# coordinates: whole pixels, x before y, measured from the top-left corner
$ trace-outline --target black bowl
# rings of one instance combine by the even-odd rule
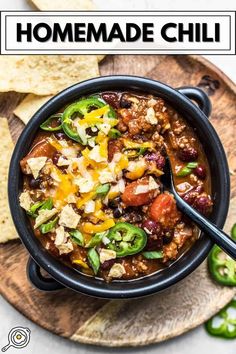
[[[218,136],[207,117],[210,112],[211,105],[207,95],[198,88],[186,88],[174,89],[162,83],[145,78],[130,76],[107,76],[93,79],[77,84],[61,92],[42,107],[33,117],[25,128],[16,145],[11,161],[9,175],[9,199],[11,212],[16,228],[23,243],[32,257],[28,267],[28,275],[32,282],[41,290],[54,290],[66,287],[91,296],[106,298],[131,298],[143,296],[155,293],[167,288],[181,280],[193,271],[207,256],[212,246],[212,241],[202,233],[192,248],[169,267],[151,275],[136,280],[124,281],[115,281],[107,283],[100,279],[86,276],[63,264],[58,260],[52,257],[35,237],[26,214],[19,204],[19,195],[22,190],[23,177],[20,168],[19,162],[28,152],[39,126],[47,117],[60,110],[64,106],[83,96],[102,91],[117,90],[129,90],[149,93],[163,98],[174,108],[179,111],[194,129],[203,146],[209,161],[212,179],[212,193],[214,204],[211,220],[219,227],[223,227],[228,210],[230,189],[229,174],[226,156]],[[39,265],[51,275],[51,279],[41,277]],[[190,99],[196,100],[198,106],[193,103]]]

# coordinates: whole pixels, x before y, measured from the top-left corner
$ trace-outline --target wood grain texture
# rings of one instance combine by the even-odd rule
[[[233,297],[236,292],[233,288],[220,287],[209,278],[205,262],[187,278],[175,286],[163,292],[144,299],[128,301],[111,301],[96,299],[78,294],[68,290],[55,293],[46,293],[40,292],[32,287],[27,280],[25,271],[28,255],[19,240],[0,246],[0,272],[1,276],[0,293],[14,306],[22,313],[36,323],[54,333],[80,342],[111,346],[135,346],[162,341],[180,334],[202,323],[215,313]],[[235,135],[236,131],[236,89],[234,84],[219,70],[202,58],[194,56],[128,56],[112,56],[105,58],[101,65],[101,74],[128,74],[149,77],[166,83],[174,87],[187,85],[200,86],[209,94],[213,105],[211,120],[222,140],[227,154],[231,172],[236,173]],[[0,116],[6,116],[9,120],[13,140],[16,141],[24,125],[12,113],[17,104],[24,98],[24,94],[9,93],[0,95]],[[230,212],[226,226],[227,232],[236,218],[236,175],[231,175],[232,193]]]

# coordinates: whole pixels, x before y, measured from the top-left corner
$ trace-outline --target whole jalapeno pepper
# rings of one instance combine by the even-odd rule
[[[234,299],[220,311],[220,312],[205,323],[205,327],[207,331],[210,335],[228,339],[232,339],[236,338],[236,300]]]
[[[139,253],[146,246],[147,240],[147,236],[144,230],[131,224],[124,222],[118,222],[115,226],[111,228],[107,236],[110,241],[107,246],[110,249],[115,250],[117,257],[123,257]]]
[[[103,100],[96,97],[91,96],[91,97],[84,99],[78,101],[68,106],[63,113],[62,118],[62,128],[67,136],[76,141],[84,145],[87,143],[86,139],[78,131],[73,125],[73,120],[79,116],[81,118],[88,114],[92,111],[103,107],[107,105]],[[115,118],[116,115],[114,110],[109,106],[109,110],[107,116],[110,118]]]

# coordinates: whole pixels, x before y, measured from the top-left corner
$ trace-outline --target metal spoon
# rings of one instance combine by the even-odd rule
[[[180,211],[186,215],[207,235],[221,248],[230,256],[236,261],[236,243],[223,231],[188,204],[179,196],[175,189],[173,178],[173,175],[170,162],[167,156],[164,174],[161,179],[163,184],[164,188],[173,194],[176,201],[177,206]]]

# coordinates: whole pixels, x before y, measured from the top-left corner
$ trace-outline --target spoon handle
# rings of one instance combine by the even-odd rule
[[[177,204],[178,208],[186,215],[205,233],[221,248],[230,256],[236,261],[236,244],[227,234],[206,218],[189,205],[176,193],[175,197]]]

